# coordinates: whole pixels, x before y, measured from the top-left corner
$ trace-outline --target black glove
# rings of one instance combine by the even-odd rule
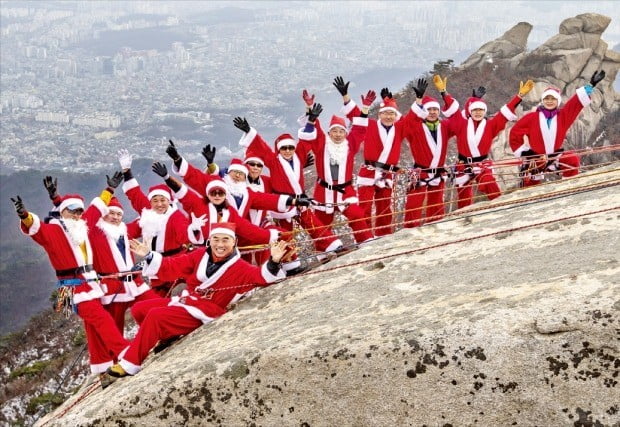
[[[212,145],[208,144],[202,149],[202,154],[203,156],[206,160],[208,164],[212,164],[214,160],[216,152],[216,148],[215,146],[211,147],[211,146]]]
[[[233,122],[234,126],[246,133],[250,133],[250,126],[248,122],[245,118],[238,117],[234,117]]]
[[[57,178],[53,178],[50,176],[46,176],[43,180],[44,187],[45,187],[48,192],[50,199],[53,200],[58,196],[57,189],[58,184],[58,180]]]
[[[304,194],[301,194],[295,198],[295,206],[306,207],[310,206],[312,203],[313,199],[308,197]]]
[[[106,175],[107,184],[110,188],[114,189],[118,187],[123,180],[123,172],[121,171],[116,171],[112,177],[110,177]]]
[[[178,160],[180,157],[176,148],[173,141],[169,139],[169,145],[166,149],[166,152],[173,161]]]
[[[600,71],[594,72],[594,73],[591,78],[590,81],[591,86],[593,87],[605,78],[605,74],[606,75],[604,70],[602,70]]]
[[[380,93],[381,97],[382,100],[386,98],[386,97],[391,99],[393,96],[390,90],[387,87],[382,89]]]
[[[139,271],[143,269],[144,265],[146,265],[146,261],[144,259],[134,264],[130,270],[132,272]]]
[[[417,84],[412,88],[416,94],[417,99],[418,98],[422,98],[428,86],[428,82],[425,78],[421,78],[417,80]]]
[[[28,215],[23,202],[20,196],[16,196],[16,199],[11,198],[11,200],[14,204],[17,215],[22,219],[27,217]]]
[[[338,91],[342,96],[344,96],[348,94],[348,87],[350,83],[349,81],[345,83],[343,77],[341,76],[337,76],[334,80],[333,84]]]
[[[478,98],[482,98],[486,93],[486,88],[482,86],[481,86],[476,89],[473,89],[472,92],[472,96]]]
[[[528,157],[535,156],[538,154],[531,149],[527,149],[529,150],[525,150],[521,153],[520,157]]]
[[[168,172],[166,166],[163,164],[159,162],[154,162],[152,166],[152,171],[163,178],[165,178],[168,176]]]
[[[315,157],[314,156],[310,151],[307,155],[306,161],[304,165],[304,169],[314,165],[315,161]]]
[[[314,122],[319,116],[323,110],[322,105],[318,103],[315,103],[309,111],[308,114],[308,121],[310,122]]]

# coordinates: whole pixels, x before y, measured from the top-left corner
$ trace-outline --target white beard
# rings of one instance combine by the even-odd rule
[[[330,164],[335,165],[346,165],[348,157],[348,143],[346,139],[338,144],[334,143],[329,137],[326,137],[326,146],[328,155],[330,160]]]
[[[81,219],[77,220],[71,219],[63,219],[62,221],[65,226],[70,239],[72,243],[79,246],[85,242],[87,238],[88,229],[87,225],[85,221]]]
[[[163,230],[172,209],[170,207],[165,214],[159,214],[151,209],[143,209],[139,220],[139,224],[142,230],[142,236],[145,242],[151,242],[152,238],[156,236]]]
[[[116,242],[121,236],[126,236],[127,229],[125,224],[121,222],[119,225],[112,224],[102,219],[98,221],[97,226],[102,230],[106,237],[110,238]]]
[[[235,182],[229,175],[225,175],[223,179],[227,186],[228,192],[234,196],[243,196],[247,187],[247,183],[244,181],[239,182]]]

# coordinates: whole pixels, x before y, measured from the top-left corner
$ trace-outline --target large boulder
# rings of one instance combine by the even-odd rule
[[[259,291],[225,316],[196,331],[166,351],[147,359],[143,371],[86,396],[81,392],[38,424],[49,426],[122,425],[344,425],[611,425],[618,421],[620,353],[618,337],[620,279],[619,186],[582,191],[590,185],[619,181],[618,165],[594,174],[510,194],[494,201],[511,205],[481,212],[482,203],[471,207],[470,212],[437,224],[402,231],[369,244],[309,274]],[[553,190],[554,199],[540,198]]]
[[[500,37],[492,41],[485,44],[467,59],[463,63],[460,67],[473,67],[480,66],[487,63],[509,59],[525,51],[527,44],[527,40],[532,28],[531,24],[524,22],[520,22],[505,33]]]

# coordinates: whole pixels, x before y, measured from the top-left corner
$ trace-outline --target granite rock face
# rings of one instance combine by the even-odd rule
[[[516,202],[552,191],[568,190],[575,193],[507,209],[480,211],[481,203],[470,207],[471,212],[436,224],[402,231],[373,242],[310,273],[260,291],[211,324],[201,328],[162,353],[149,357],[141,373],[121,380],[80,400],[81,392],[38,424],[47,426],[124,425],[425,425],[612,425],[619,421],[620,323],[620,190],[617,184],[620,174],[617,163],[605,171],[505,195],[493,202]],[[617,185],[581,193],[579,187],[602,182],[602,177]]]
[[[487,63],[491,63],[495,61],[508,60],[524,52],[527,46],[527,40],[532,29],[532,25],[525,22],[520,22],[505,33],[500,37],[492,41],[485,44],[481,47],[460,65],[464,68],[477,67]]]

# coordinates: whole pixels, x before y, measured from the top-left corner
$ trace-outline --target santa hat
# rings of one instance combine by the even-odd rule
[[[148,200],[150,200],[154,197],[159,195],[164,197],[169,201],[171,202],[173,200],[173,196],[171,191],[169,187],[167,185],[163,184],[158,184],[160,185],[156,185],[149,188],[149,192],[147,196]]]
[[[122,206],[120,202],[116,197],[112,197],[108,205],[108,209],[111,211],[116,211],[121,213],[121,215],[124,211]]]
[[[289,134],[285,133],[286,134],[282,134],[276,138],[275,142],[276,150],[280,150],[281,147],[286,146],[296,146],[297,144],[296,140]]]
[[[248,174],[248,170],[241,160],[237,158],[233,158],[228,168],[228,172],[235,171],[241,172],[245,174],[247,176]]]
[[[440,109],[440,105],[438,101],[434,98],[430,96],[427,95],[422,98],[422,103],[423,107],[427,112],[429,108],[435,108]]]
[[[249,162],[255,162],[259,163],[264,164],[264,161],[257,155],[253,153],[248,152],[247,154],[246,152],[246,157],[244,160],[244,164],[246,164]]]
[[[61,202],[58,207],[58,211],[61,212],[65,209],[75,210],[80,209],[84,210],[84,199],[82,196],[75,194],[68,194],[61,197]]]
[[[396,102],[393,98],[385,97],[381,103],[380,102],[380,107],[379,112],[389,111],[393,111],[398,115],[396,116],[401,116],[397,106]]]
[[[552,86],[548,86],[543,92],[541,96],[542,101],[545,97],[550,95],[554,97],[558,102],[558,104],[561,103],[561,93],[560,89]]]
[[[486,113],[487,109],[487,105],[486,104],[482,98],[474,97],[469,97],[466,103],[466,111],[470,114],[475,109],[483,109]]]
[[[236,237],[236,224],[231,222],[220,222],[222,223],[217,223],[211,228],[209,234],[209,238],[215,234],[223,234],[228,235],[232,237]]]
[[[226,183],[220,179],[216,179],[209,182],[206,187],[206,193],[207,195],[214,189],[218,188],[223,190],[227,193],[228,193],[228,189]]]
[[[347,131],[345,119],[341,117],[334,115],[333,115],[330,122],[328,131],[329,130],[333,130],[332,129],[337,127],[341,128],[346,131]]]

